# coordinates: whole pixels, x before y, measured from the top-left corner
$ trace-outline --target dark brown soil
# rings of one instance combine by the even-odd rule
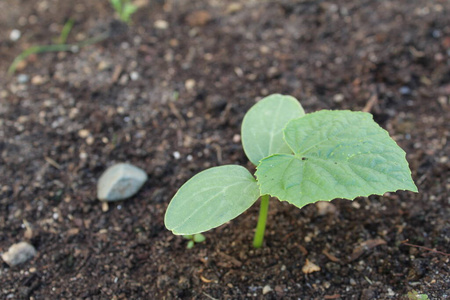
[[[128,29],[117,22],[107,1],[7,0],[0,3],[0,253],[14,243],[27,239],[39,252],[32,260],[15,267],[0,265],[0,299],[404,299],[413,290],[432,299],[450,299],[449,147],[450,129],[450,2],[446,0],[352,1],[169,1],[143,0]],[[259,98],[272,93],[290,94],[298,98],[308,112],[323,109],[371,110],[380,126],[386,128],[406,153],[420,193],[402,192],[354,200],[332,200],[336,213],[320,215],[316,204],[300,209],[272,200],[264,248],[256,250],[250,246],[258,212],[257,205],[230,223],[206,233],[207,241],[186,251],[186,240],[167,231],[162,223],[166,207],[179,186],[197,172],[212,166],[237,163],[254,170],[243,153],[239,138],[242,116]],[[135,197],[104,209],[96,197],[96,181],[107,167],[118,162],[129,162],[146,170],[150,179]],[[73,53],[45,53],[29,57],[11,78],[5,72],[16,55],[32,45],[52,43],[70,17],[76,22],[67,42],[74,43],[110,30],[111,38]],[[322,269],[308,275],[302,271],[307,259]],[[23,35],[16,43],[9,39],[10,30],[17,28]],[[26,83],[19,83],[21,73],[30,77]],[[29,222],[33,232],[24,230]]]

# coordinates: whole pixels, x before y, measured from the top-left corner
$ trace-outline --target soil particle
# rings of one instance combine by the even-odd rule
[[[77,1],[76,6],[67,1],[6,1],[0,1],[0,79],[0,212],[0,247],[3,251],[26,234],[25,221],[34,229],[29,241],[39,249],[39,257],[15,267],[2,265],[0,294],[3,298],[70,299],[85,298],[154,299],[299,299],[401,299],[412,289],[428,295],[429,299],[445,299],[449,294],[448,248],[450,250],[449,197],[448,123],[450,91],[449,60],[450,43],[449,2],[417,1],[306,1],[144,1],[129,26],[116,21],[108,1]],[[252,250],[251,243],[258,212],[258,203],[232,222],[206,233],[206,241],[187,251],[185,238],[174,236],[164,228],[164,214],[171,197],[186,180],[207,167],[239,163],[254,172],[240,145],[240,126],[245,112],[263,96],[273,93],[289,94],[299,99],[308,113],[324,108],[371,111],[376,121],[404,148],[420,193],[399,192],[348,201],[340,199],[331,201],[336,213],[318,214],[316,204],[295,210],[290,204],[271,200],[264,249]],[[111,203],[105,211],[96,199],[96,181],[106,167],[122,160],[144,169],[150,180],[135,197],[123,203]],[[76,20],[67,42],[73,43],[108,31],[112,36],[103,42],[81,48],[77,52],[35,54],[22,61],[15,76],[5,74],[14,57],[31,46],[53,44],[67,19]],[[318,272],[303,274],[302,268],[307,258],[322,268]],[[23,33],[14,43],[8,37],[13,28]],[[273,291],[263,295],[263,287],[270,286]]]

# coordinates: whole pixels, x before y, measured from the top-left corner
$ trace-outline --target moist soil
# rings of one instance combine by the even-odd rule
[[[445,0],[355,1],[135,1],[140,7],[128,26],[118,21],[107,1],[8,0],[0,2],[0,229],[0,252],[5,252],[14,242],[27,241],[36,247],[37,256],[19,266],[0,265],[0,294],[2,299],[408,299],[407,293],[425,294],[431,299],[450,298],[449,150],[450,120],[450,2]],[[290,94],[300,100],[307,113],[322,109],[368,110],[406,152],[419,193],[402,191],[350,201],[337,198],[326,205],[312,204],[300,209],[272,198],[263,249],[253,249],[251,244],[258,213],[258,203],[230,223],[205,233],[206,241],[187,251],[187,241],[165,229],[163,219],[169,201],[181,185],[193,175],[214,165],[241,164],[253,172],[240,144],[240,126],[245,112],[262,97],[274,93]],[[106,168],[118,162],[130,162],[146,171],[150,178],[136,196],[124,201],[105,205],[96,199],[96,181]],[[75,21],[66,43],[76,43],[107,32],[109,38],[74,51],[33,54],[19,64],[15,74],[8,76],[6,70],[17,54],[34,45],[52,44],[69,18]],[[10,31],[20,29],[21,39],[11,41]],[[306,269],[311,263],[319,267],[309,274]]]

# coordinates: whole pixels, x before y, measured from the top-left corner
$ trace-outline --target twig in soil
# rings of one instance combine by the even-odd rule
[[[365,106],[362,110],[364,112],[370,112],[375,104],[378,102],[378,98],[376,94],[373,94],[368,101]]]
[[[376,238],[378,239],[373,239],[365,241],[359,244],[353,251],[349,258],[348,262],[351,262],[359,258],[363,253],[372,249],[377,246],[387,244],[385,243],[387,242],[380,238]]]
[[[211,144],[211,145],[216,151],[217,157],[217,161],[218,159],[219,164],[222,163],[222,150],[220,146],[219,145],[214,143],[215,144]]]
[[[208,298],[214,300],[219,300],[215,298],[204,292],[201,292]]]
[[[180,122],[182,127],[184,127],[186,126],[186,122],[182,115],[181,114],[176,106],[171,102],[169,102],[168,105],[172,113]]]
[[[44,159],[51,165],[57,169],[61,169],[61,165],[56,162],[56,161],[49,157],[45,156]]]
[[[114,83],[118,80],[121,73],[123,69],[123,66],[121,65],[116,65],[114,69],[113,74],[111,78],[111,82]]]
[[[203,282],[208,283],[210,283],[214,281],[212,279],[208,279],[201,275],[200,274],[200,278]]]
[[[341,295],[339,294],[335,294],[331,295],[326,295],[325,294],[324,299],[337,299],[341,298]]]
[[[448,253],[447,253],[433,249],[423,246],[412,244],[408,243],[409,240],[408,239],[401,242],[400,243],[408,246],[422,249],[439,254],[446,256],[450,256],[450,254]]]
[[[340,262],[340,259],[335,256],[331,254],[325,249],[324,248],[322,252],[330,261],[335,262]]]
[[[290,238],[292,235],[296,234],[296,232],[292,232],[288,234],[284,237],[283,237],[282,241],[284,241]]]

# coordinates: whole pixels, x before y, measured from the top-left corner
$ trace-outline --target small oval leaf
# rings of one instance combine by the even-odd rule
[[[246,114],[243,120],[241,131],[242,141],[245,154],[254,165],[258,165],[260,160],[272,154],[279,153],[292,153],[282,137],[282,132],[287,123],[291,120],[302,116],[305,114],[303,109],[299,102],[294,97],[278,94],[274,94],[264,98],[254,105]]]
[[[387,132],[374,122],[370,114],[361,112],[341,111],[320,111],[289,122],[284,131],[286,142],[293,151],[294,155],[281,154],[273,155],[262,160],[257,168],[256,175],[260,186],[261,194],[268,194],[289,202],[299,207],[321,200],[331,200],[337,198],[353,199],[359,196],[366,196],[399,190],[409,190],[417,192],[417,188],[413,182],[404,151],[390,138]]]
[[[186,182],[178,191],[172,199],[167,209],[165,217],[165,226],[175,234],[182,235],[190,235],[203,232],[219,226],[235,218],[248,209],[260,196],[258,186],[255,179],[248,170],[241,166],[235,165],[227,165],[208,169],[199,173]]]

